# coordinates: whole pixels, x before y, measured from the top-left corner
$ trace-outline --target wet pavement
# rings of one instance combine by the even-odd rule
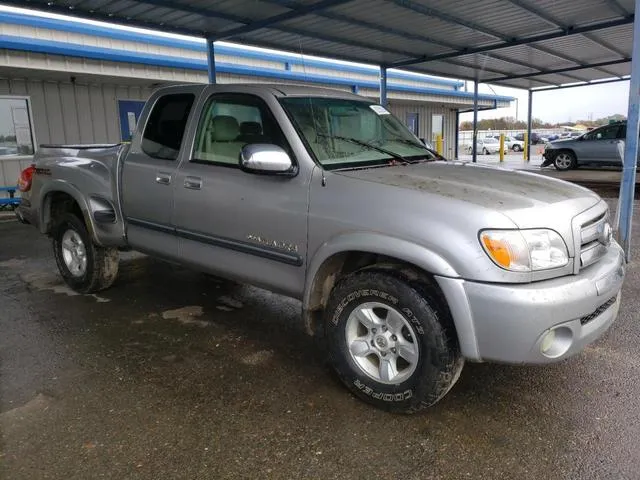
[[[387,414],[351,397],[324,363],[322,349],[302,332],[298,302],[254,288],[223,281],[135,254],[123,254],[120,277],[112,288],[95,296],[75,295],[63,285],[56,273],[49,242],[32,228],[12,221],[0,223],[0,479],[225,479],[230,478],[327,479],[394,478],[413,479],[543,479],[635,479],[640,477],[640,381],[640,328],[636,320],[640,309],[640,274],[633,263],[627,278],[619,320],[605,337],[578,356],[554,366],[536,367],[467,364],[457,385],[437,406],[413,416]]]

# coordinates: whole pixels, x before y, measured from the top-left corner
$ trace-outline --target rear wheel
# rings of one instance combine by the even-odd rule
[[[460,354],[456,336],[448,310],[437,297],[419,286],[415,286],[392,274],[371,270],[365,270],[347,276],[338,283],[332,292],[326,311],[326,330],[330,360],[340,378],[353,393],[365,401],[385,410],[406,413],[412,413],[436,403],[451,389],[458,379],[464,363]]]
[[[512,150],[516,152],[518,152],[522,151],[522,149],[520,145],[519,144],[515,144],[512,146]]]
[[[577,162],[575,154],[569,151],[560,151],[554,159],[554,165],[557,170],[562,171],[566,171],[577,167]]]
[[[487,147],[483,147],[482,153],[485,155],[489,155],[491,153],[485,148]]]
[[[104,248],[94,244],[82,220],[72,214],[68,213],[63,216],[57,224],[52,233],[54,254],[59,271],[64,280],[73,290],[84,294],[91,293],[106,289],[115,281],[118,272],[119,260],[118,250],[114,248]]]

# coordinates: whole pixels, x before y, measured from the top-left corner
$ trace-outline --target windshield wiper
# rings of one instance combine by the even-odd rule
[[[391,151],[374,145],[355,138],[341,136],[321,134],[319,133],[316,135],[327,138],[332,138],[347,141],[379,152],[388,155],[394,159],[399,161],[407,165],[412,163],[404,157],[396,153]]]

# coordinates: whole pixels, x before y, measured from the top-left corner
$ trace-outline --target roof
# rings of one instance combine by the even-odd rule
[[[207,72],[205,39],[161,36],[158,32],[145,32],[119,29],[108,25],[37,16],[30,14],[0,11],[0,25],[26,26],[33,29],[5,29],[6,34],[0,35],[0,48],[28,52],[32,52],[88,59],[131,63]],[[217,59],[216,68],[219,73],[260,77],[285,81],[312,83],[350,87],[355,93],[362,89],[379,89],[379,69],[375,67],[272,51],[251,49],[238,45],[223,44],[216,46]],[[458,90],[464,83],[457,80],[443,79],[419,74],[390,70],[388,90],[399,94],[410,93],[440,97],[453,97],[469,101],[473,101],[473,93]],[[479,94],[480,101],[511,102],[513,97],[490,94]],[[54,31],[71,34],[67,36],[51,35]],[[154,46],[169,47],[161,49],[148,48]],[[199,55],[189,55],[196,51]]]
[[[634,0],[469,0],[431,0],[427,4],[413,0],[219,0],[214,3],[195,0],[23,0],[10,0],[4,4],[51,11],[104,21],[204,37],[214,40],[230,40],[245,44],[405,69],[416,72],[478,81],[519,88],[533,88],[622,77],[629,74],[634,10]]]

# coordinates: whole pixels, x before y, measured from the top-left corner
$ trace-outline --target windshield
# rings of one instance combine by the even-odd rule
[[[407,162],[436,159],[436,154],[430,150],[397,119],[382,106],[358,100],[320,97],[288,97],[280,100],[283,107],[289,115],[313,155],[325,169],[347,168],[383,164],[400,159]]]
[[[484,139],[484,143],[489,144],[497,144],[498,142],[498,140],[492,137],[489,137]]]

